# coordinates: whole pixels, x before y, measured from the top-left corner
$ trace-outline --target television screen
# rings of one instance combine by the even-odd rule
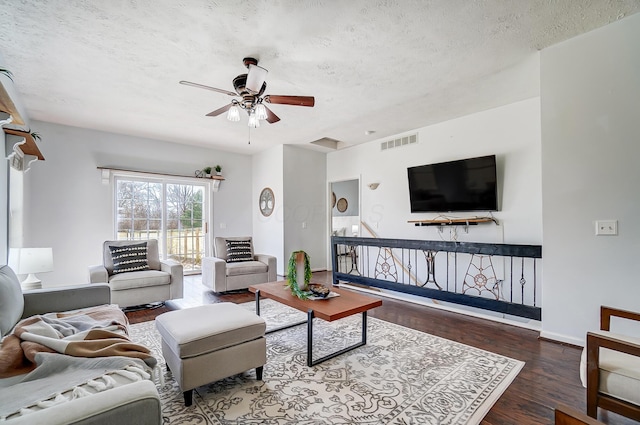
[[[498,211],[497,197],[496,158],[494,155],[412,167],[408,168],[408,178],[410,198],[411,212],[494,211]]]

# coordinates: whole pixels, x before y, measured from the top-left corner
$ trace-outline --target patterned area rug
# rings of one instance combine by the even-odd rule
[[[153,321],[131,325],[132,339],[151,348],[161,363],[165,374],[165,385],[159,389],[166,423],[179,424],[441,424],[478,424],[524,366],[522,362],[373,318],[368,318],[368,340],[366,345],[311,368],[306,366],[306,326],[302,325],[267,335],[267,363],[264,369],[264,381],[256,381],[253,370],[195,389],[193,406],[185,407],[182,393],[165,366],[161,355],[160,338]],[[316,319],[314,323],[314,359],[359,341],[361,329],[361,315],[329,323]],[[295,321],[305,320],[306,315],[270,300],[262,300],[261,313],[270,328]],[[254,303],[245,303],[244,307],[254,310]]]

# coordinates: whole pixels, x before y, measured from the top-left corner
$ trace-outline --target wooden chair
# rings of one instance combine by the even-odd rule
[[[603,423],[596,420],[572,408],[565,405],[558,405],[555,410],[555,425],[599,425]]]
[[[601,331],[587,333],[586,360],[587,415],[597,419],[598,407],[605,409],[636,420],[640,422],[640,338],[634,338],[610,332],[611,322],[611,317],[619,317],[640,322],[640,313],[633,312],[602,306],[600,319],[601,325]]]

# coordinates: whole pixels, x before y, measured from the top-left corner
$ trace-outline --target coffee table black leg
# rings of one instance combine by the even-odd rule
[[[257,315],[260,316],[260,290],[256,290],[255,295],[255,299],[256,305],[255,310]]]
[[[314,313],[312,309],[307,312],[307,366],[310,367],[315,366],[312,359],[313,345],[313,323]]]
[[[309,310],[307,324],[307,364],[309,368],[330,359],[336,357],[359,347],[366,345],[367,337],[367,311],[362,312],[362,334],[361,341],[353,345],[318,359],[314,361],[312,358],[312,346],[313,328],[312,321],[314,316],[312,310]]]

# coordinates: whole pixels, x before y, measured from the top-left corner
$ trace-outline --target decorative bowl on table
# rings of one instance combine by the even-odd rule
[[[310,292],[315,296],[323,298],[326,298],[330,293],[330,289],[320,284],[310,284],[309,287]]]

